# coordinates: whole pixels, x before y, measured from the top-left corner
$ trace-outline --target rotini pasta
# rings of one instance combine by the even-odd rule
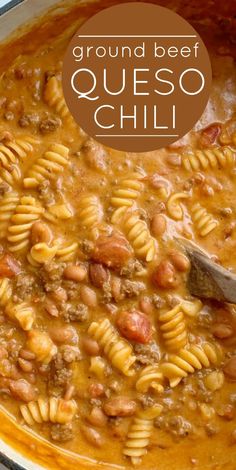
[[[182,163],[185,169],[189,171],[198,171],[202,169],[205,170],[209,168],[220,168],[233,167],[235,160],[235,152],[229,147],[226,146],[222,148],[220,147],[211,148],[203,150],[197,150],[192,153],[184,154],[182,157]]]
[[[58,113],[60,117],[70,121],[73,122],[73,119],[66,104],[63,93],[62,86],[61,82],[54,76],[52,76],[47,82],[45,86],[44,93],[44,99],[46,103]]]
[[[181,303],[181,308],[185,315],[189,316],[190,317],[195,317],[200,311],[202,307],[202,303],[200,299],[196,299],[192,301],[182,300]]]
[[[27,258],[29,262],[31,265],[36,267],[51,261],[55,256],[57,253],[58,249],[58,245],[59,244],[55,243],[51,247],[47,245],[47,244],[43,242],[44,243],[38,243],[33,246],[30,251],[31,252],[27,254]]]
[[[96,227],[102,220],[103,216],[103,210],[101,205],[97,196],[92,195],[88,195],[86,196],[82,196],[81,201],[80,199],[78,214],[80,218],[82,225],[88,229],[92,229]]]
[[[124,214],[129,207],[133,206],[135,200],[137,200],[140,195],[143,188],[143,184],[141,180],[143,177],[142,173],[134,172],[126,178],[122,179],[114,190],[112,196],[111,200],[111,204],[115,209],[112,215],[111,220],[112,223],[117,223]]]
[[[184,192],[176,192],[178,193],[173,193],[169,198],[167,202],[167,209],[169,216],[175,220],[182,220],[183,218],[183,210],[180,202],[183,198],[184,199],[190,198],[188,194]]]
[[[122,222],[123,227],[126,234],[127,238],[130,242],[134,250],[135,254],[139,257],[144,259],[148,262],[152,261],[155,257],[156,252],[157,248],[157,244],[156,240],[152,237],[150,233],[147,225],[145,221],[141,220],[138,213],[127,212]]]
[[[1,279],[0,280],[0,306],[2,307],[6,307],[11,297],[12,293],[12,287],[9,279],[5,278]]]
[[[87,332],[97,341],[107,357],[109,359],[113,366],[120,370],[124,375],[129,376],[133,375],[135,370],[131,369],[135,362],[136,358],[133,353],[131,345],[127,341],[120,337],[118,333],[108,319],[104,319],[99,322],[92,322]]]
[[[21,171],[19,167],[19,162],[24,159],[28,154],[33,152],[34,149],[33,144],[37,143],[36,139],[29,137],[25,137],[23,138],[19,138],[8,142],[4,144],[0,144],[0,178],[7,183],[12,186],[16,183],[20,181],[21,177]]]
[[[6,309],[5,307],[5,312],[9,317],[10,318],[14,320],[17,320],[20,326],[23,330],[27,331],[31,330],[32,327],[35,319],[35,312],[33,308],[25,302],[16,305],[12,303],[7,304]]]
[[[52,144],[42,157],[38,158],[31,168],[29,170],[26,176],[23,181],[24,188],[34,188],[36,187],[45,180],[50,180],[54,179],[59,173],[63,172],[63,169],[68,165],[68,161],[69,149],[63,145],[59,144]]]
[[[98,356],[94,357],[93,356],[90,360],[90,364],[89,371],[95,375],[99,380],[103,380],[105,375],[106,366],[106,362],[105,361],[102,357]]]
[[[32,426],[36,423],[40,424],[44,422],[49,422],[54,423],[65,424],[71,422],[76,414],[77,408],[76,402],[73,400],[65,400],[61,398],[55,397],[47,398],[40,398],[36,401],[32,401],[26,404],[20,406],[20,410],[25,422],[30,426]]]
[[[174,351],[178,350],[182,348],[186,345],[187,341],[187,331],[186,324],[183,312],[181,308],[181,303],[172,309],[166,312],[162,312],[159,314],[160,330],[164,343],[168,351]]]
[[[155,391],[158,393],[162,393],[164,390],[164,377],[162,373],[158,364],[156,365],[149,365],[147,366],[142,370],[136,383],[136,387],[137,391],[143,393],[147,393],[150,389]]]
[[[76,256],[76,254],[78,250],[78,242],[72,242],[68,244],[65,244],[59,247],[56,253],[56,256],[60,262],[73,261]]]
[[[43,208],[36,202],[35,198],[28,196],[23,196],[20,200],[20,202],[17,206],[14,214],[11,218],[10,224],[8,228],[8,234],[7,239],[9,243],[9,251],[14,252],[22,251],[27,248],[29,244],[30,232],[32,226],[35,221],[39,219],[43,212]]]
[[[160,415],[162,411],[163,407],[160,405],[156,405],[143,411],[139,411],[130,426],[126,439],[125,448],[124,446],[123,453],[124,455],[131,458],[132,464],[137,465],[141,463],[141,459],[147,452],[147,448],[149,444],[151,435],[153,430],[153,423],[154,419]]]
[[[218,345],[205,342],[201,345],[194,345],[192,344],[189,346],[180,350],[177,355],[170,354],[167,361],[161,364],[160,368],[163,375],[169,379],[170,384],[171,388],[177,386],[181,380],[189,374],[191,374],[198,370],[202,369],[203,367],[207,368],[211,365],[218,365],[222,357],[221,349]]]
[[[201,237],[205,237],[206,236],[217,227],[218,223],[219,222],[215,220],[212,215],[207,212],[205,208],[204,208],[198,203],[196,203],[192,208],[192,218],[193,222],[196,227],[198,233]]]
[[[49,364],[57,352],[57,348],[47,333],[35,329],[28,332],[28,338],[26,344],[27,348],[34,353],[37,361],[45,364]]]
[[[5,162],[12,163],[17,163],[19,158],[19,160],[23,160],[27,157],[29,153],[33,153],[34,149],[34,145],[38,143],[38,139],[28,136],[24,136],[26,137],[17,138],[13,141],[10,141],[4,144],[0,144],[0,160],[3,165],[3,167]],[[7,160],[4,159],[7,158]]]
[[[10,191],[6,193],[5,193],[1,200],[0,201],[0,239],[4,238],[6,236],[7,232],[8,225],[11,217],[15,211],[17,205],[19,201],[19,194],[15,191]]]

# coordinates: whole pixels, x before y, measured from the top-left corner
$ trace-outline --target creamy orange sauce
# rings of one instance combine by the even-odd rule
[[[180,236],[191,240],[207,251],[222,266],[235,270],[235,192],[236,100],[234,50],[229,38],[202,19],[215,20],[208,3],[200,4],[198,13],[180,2],[179,12],[191,19],[208,45],[213,67],[213,88],[207,108],[195,129],[172,147],[147,154],[127,154],[102,147],[88,138],[70,116],[61,93],[61,72],[63,56],[69,41],[79,23],[109,3],[94,6],[75,8],[58,21],[47,18],[24,36],[1,49],[0,114],[0,230],[1,242],[0,273],[0,404],[10,413],[15,424],[9,425],[9,418],[3,418],[2,435],[25,454],[31,455],[47,468],[73,468],[80,461],[78,456],[87,457],[90,468],[133,468],[132,460],[146,470],[164,470],[173,466],[178,470],[201,469],[234,469],[236,433],[235,416],[235,370],[229,373],[228,362],[235,352],[235,307],[192,298],[186,286],[189,266],[175,239]],[[165,366],[173,357],[196,346],[203,348],[209,343],[216,357],[206,356],[193,371],[180,377],[177,386]],[[152,425],[143,453],[132,459],[127,455],[128,433],[137,417],[142,420],[159,404],[161,413],[147,423]],[[63,413],[56,410],[53,419],[46,413],[37,424],[34,418],[28,424],[24,410],[30,410],[28,403],[34,402],[37,410],[39,396],[47,405],[52,397],[63,406]],[[181,312],[181,337],[172,342],[162,327],[164,315],[175,308],[174,319]],[[157,367],[160,374],[144,391],[138,384],[145,366]],[[129,349],[132,364],[126,368],[124,359],[115,361],[111,352],[113,342]],[[104,319],[108,319],[114,335],[109,348],[109,338],[103,343],[95,333]],[[107,406],[118,397],[124,398],[122,411],[129,402],[131,412],[113,411]],[[133,215],[137,216],[135,233],[130,231]],[[35,435],[45,438],[50,444],[38,441]],[[98,409],[100,421],[93,421]],[[222,328],[228,331],[222,339]],[[53,171],[47,161],[53,161]],[[144,238],[138,241],[141,232]]]

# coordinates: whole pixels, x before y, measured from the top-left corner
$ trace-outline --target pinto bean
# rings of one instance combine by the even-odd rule
[[[24,349],[22,348],[19,353],[20,357],[24,358],[22,359],[30,360],[34,360],[36,356],[35,355],[34,353],[26,349]]]
[[[172,253],[171,251],[170,257],[173,264],[176,269],[181,272],[185,272],[189,270],[190,266],[190,262],[188,258],[183,254],[182,253],[177,251],[173,251]]]
[[[73,396],[75,392],[75,386],[73,385],[68,385],[66,391],[64,395],[64,400],[70,400]]]
[[[32,245],[34,245],[41,242],[44,243],[49,244],[52,240],[52,233],[48,226],[42,222],[41,221],[37,221],[32,225],[31,232],[31,241]]]
[[[230,421],[234,419],[235,415],[235,409],[233,405],[229,404],[222,404],[218,410],[217,409],[217,414],[221,417],[228,421]]]
[[[94,339],[88,337],[84,337],[81,342],[84,350],[89,356],[95,356],[99,355],[100,349],[98,344],[96,340],[92,340]]]
[[[97,239],[94,250],[92,254],[92,258],[95,262],[100,263],[108,267],[116,269],[121,267],[126,264],[129,259],[133,256],[131,248],[126,239],[122,235],[114,234],[110,236],[101,236]]]
[[[2,389],[6,390],[4,389],[9,389],[9,385],[11,381],[11,379],[4,377],[0,377],[0,387],[1,391]]]
[[[104,283],[108,280],[108,273],[106,269],[104,268],[102,264],[91,264],[89,268],[89,271],[90,279],[93,285],[98,288],[102,288]]]
[[[5,278],[3,277],[11,278],[15,277],[17,275],[21,272],[21,268],[19,263],[12,255],[8,254],[4,254],[4,255],[0,260],[0,278]]]
[[[215,323],[217,324],[213,325],[212,332],[215,337],[219,339],[225,339],[231,337],[233,334],[233,330],[232,326],[227,324],[221,323]]]
[[[89,385],[88,390],[89,396],[92,398],[97,398],[104,395],[105,391],[103,384],[102,384],[98,382],[94,382]]]
[[[50,298],[56,302],[60,303],[65,302],[66,302],[68,297],[65,289],[61,287],[58,287],[54,292],[50,293]]]
[[[166,260],[163,260],[156,269],[153,274],[152,279],[155,286],[162,289],[172,289],[176,288],[179,284],[179,280],[176,274],[176,271],[172,263]]]
[[[28,382],[24,379],[21,379],[17,380],[12,380],[9,385],[10,390],[14,398],[20,400],[27,402],[31,401],[36,400],[37,396],[37,393],[34,387]]]
[[[119,314],[118,318],[116,323],[119,330],[122,335],[129,340],[144,344],[149,342],[151,338],[152,334],[152,330],[151,323],[148,317],[144,313],[134,310],[132,311],[124,311]]]
[[[71,326],[62,326],[60,327],[53,327],[49,329],[49,333],[53,341],[60,344],[66,343],[67,344],[77,344],[78,342],[78,336],[75,328]]]
[[[107,422],[107,418],[103,411],[98,407],[93,407],[87,419],[93,426],[101,427],[105,426]]]
[[[8,353],[6,348],[5,347],[0,345],[0,360],[4,359],[8,357]]]
[[[154,309],[151,299],[149,297],[145,296],[140,299],[139,304],[140,310],[144,313],[148,315],[151,315],[153,313]]]
[[[136,402],[128,397],[122,396],[117,396],[106,401],[106,402],[103,406],[103,410],[107,416],[120,416],[118,417],[130,416],[134,415],[137,407]]]
[[[89,287],[84,285],[81,288],[80,293],[82,302],[88,307],[92,308],[96,307],[97,303],[97,296],[95,291]]]
[[[112,297],[114,298],[115,302],[118,302],[123,296],[123,295],[121,291],[121,280],[120,278],[116,276],[112,276],[111,281],[111,289]]]
[[[51,299],[47,298],[46,299],[44,303],[44,307],[47,313],[53,317],[57,317],[59,316],[59,312],[55,304]]]
[[[222,126],[220,123],[213,123],[201,131],[200,138],[200,142],[204,147],[208,147],[214,143],[221,132]]]
[[[102,446],[104,442],[103,441],[102,437],[99,432],[94,429],[94,428],[84,425],[82,426],[81,427],[81,431],[84,436],[88,442],[94,446],[94,447],[98,447],[98,448]]]
[[[32,371],[33,369],[33,364],[29,361],[26,360],[22,358],[18,358],[18,364],[22,371],[28,373]]]
[[[20,378],[21,376],[21,375],[17,368],[15,364],[11,363],[8,358],[2,358],[0,362],[0,375],[9,378],[13,378],[11,379],[16,380]]]
[[[236,356],[232,356],[225,364],[223,368],[223,370],[226,376],[227,376],[232,380],[236,380]]]
[[[75,282],[79,282],[84,281],[87,275],[87,272],[85,267],[81,265],[70,265],[65,268],[63,275],[65,279],[70,280]]]
[[[85,160],[88,165],[89,166],[93,169],[97,170],[101,172],[105,172],[107,168],[107,158],[108,156],[106,151],[102,145],[90,138],[85,143],[82,148],[82,151],[85,157]]]
[[[151,231],[154,237],[161,237],[164,233],[166,230],[166,219],[164,216],[164,215],[158,213],[154,215],[151,221]]]

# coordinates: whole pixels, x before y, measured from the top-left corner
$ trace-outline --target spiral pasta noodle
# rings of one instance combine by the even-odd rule
[[[32,226],[35,221],[39,219],[43,212],[43,207],[39,206],[35,198],[28,196],[24,196],[20,200],[20,202],[17,206],[14,214],[10,220],[10,224],[8,228],[8,234],[7,239],[9,243],[9,251],[14,252],[22,251],[28,247],[29,243],[30,235],[30,231]]]
[[[136,255],[139,257],[144,259],[148,262],[152,261],[155,257],[156,252],[157,248],[156,240],[152,237],[150,233],[147,225],[145,221],[141,220],[138,213],[127,212],[125,216],[123,222],[123,227],[127,237],[133,248]]]
[[[94,195],[84,195],[86,196],[82,196],[81,201],[80,199],[78,214],[81,220],[82,225],[88,229],[92,229],[96,227],[102,220],[103,216],[103,210],[98,198]]]
[[[15,211],[17,205],[19,201],[19,194],[15,191],[10,191],[6,193],[5,193],[1,200],[0,201],[0,239],[4,238],[6,236],[7,232],[8,225],[11,217]]]
[[[22,329],[26,331],[28,331],[32,328],[35,318],[35,312],[33,308],[25,302],[24,302],[17,305],[10,303],[7,305],[5,311],[8,316],[12,319],[17,321]]]
[[[123,454],[131,459],[132,464],[137,465],[141,463],[141,459],[147,452],[147,448],[149,444],[151,435],[153,430],[153,425],[154,419],[160,415],[162,411],[163,407],[160,405],[156,405],[154,406],[138,412],[136,416],[132,422],[127,435],[124,449],[123,450]]]
[[[219,147],[202,150],[197,150],[193,153],[185,154],[182,157],[182,163],[184,168],[189,171],[198,171],[202,169],[205,170],[209,168],[215,169],[216,168],[221,168],[232,167],[235,161],[235,152],[229,147],[226,146],[222,148]]]
[[[136,390],[139,392],[143,393],[147,393],[150,389],[156,391],[157,393],[161,393],[165,390],[163,385],[164,381],[164,377],[160,369],[159,365],[153,364],[155,365],[149,365],[147,366],[142,370],[136,383]]]
[[[44,93],[44,100],[50,107],[55,109],[55,110],[59,115],[62,118],[69,120],[73,123],[73,119],[66,104],[63,93],[62,85],[60,81],[54,76],[52,76],[47,82],[45,86]]]
[[[98,343],[113,366],[120,370],[124,375],[129,376],[133,375],[134,371],[132,367],[136,360],[136,358],[133,354],[133,351],[131,346],[127,341],[120,337],[120,336],[111,323],[108,319],[104,319],[99,322],[92,322],[88,330],[89,335],[93,337]]]
[[[69,203],[64,203],[62,204],[56,204],[49,206],[48,206],[43,215],[44,218],[49,222],[53,224],[57,224],[60,220],[67,220],[73,217],[73,211]]]
[[[140,195],[143,188],[142,182],[140,181],[143,177],[142,173],[134,172],[126,178],[122,179],[114,190],[112,194],[111,200],[111,204],[115,209],[112,215],[111,220],[112,223],[117,223],[124,214],[129,207],[133,206],[134,202],[137,200]]]
[[[75,257],[78,249],[78,242],[72,242],[68,244],[66,244],[61,246],[57,249],[56,256],[60,262],[65,262],[74,260]]]
[[[215,220],[212,215],[207,212],[205,208],[204,208],[198,203],[197,203],[193,205],[192,210],[192,218],[193,222],[196,227],[198,233],[201,237],[205,237],[206,236],[217,227],[218,223],[219,222]]]
[[[66,424],[71,422],[76,414],[77,408],[76,402],[73,400],[65,400],[61,398],[55,397],[48,398],[40,398],[36,401],[32,401],[26,404],[20,406],[20,410],[25,422],[30,426],[32,426],[36,423],[41,424],[44,422],[49,422],[53,423]]]
[[[28,261],[31,265],[36,267],[52,261],[56,254],[58,249],[58,246],[55,242],[51,247],[49,246],[45,243],[40,242],[40,243],[35,244],[31,249],[27,256]]]
[[[195,370],[200,370],[204,367],[207,368],[211,365],[216,365],[220,362],[222,355],[221,348],[217,345],[206,342],[201,345],[194,345],[192,344],[189,346],[180,350],[177,355],[170,354],[167,361],[161,364],[160,368],[163,375],[169,379],[170,384],[171,388],[177,386],[181,380],[189,374],[195,373]]]
[[[45,180],[50,180],[55,179],[56,175],[63,172],[64,168],[68,166],[69,160],[68,162],[69,149],[63,145],[59,144],[52,144],[42,157],[38,158],[31,168],[29,170],[26,177],[24,178],[23,183],[25,188],[34,188],[36,187]]]
[[[187,341],[187,331],[186,324],[183,312],[181,308],[181,304],[176,306],[172,309],[166,312],[162,312],[159,314],[160,330],[163,340],[167,350],[172,351],[178,350],[182,348],[186,345]]]
[[[19,162],[27,157],[29,153],[32,153],[34,149],[33,144],[37,143],[36,139],[29,137],[25,137],[23,138],[19,138],[0,145],[0,178],[7,183],[12,186],[16,183],[20,181],[21,177],[21,171],[19,167]]]
[[[36,329],[28,331],[28,338],[26,344],[27,348],[34,353],[37,361],[45,364],[49,364],[53,358],[57,353],[57,348],[51,339],[49,335],[45,332]]]
[[[167,202],[167,211],[171,218],[172,218],[177,221],[183,219],[183,210],[180,203],[181,200],[189,198],[188,194],[184,192],[176,192],[178,193],[173,193],[169,198]]]
[[[2,278],[4,279],[0,279],[0,306],[2,307],[6,307],[11,297],[12,293],[12,287],[9,279],[7,278]]]
[[[0,162],[3,167],[8,164],[18,164],[18,161],[27,158],[28,154],[33,152],[34,148],[33,145],[39,142],[31,137],[20,138],[13,140],[15,141],[10,141],[6,143],[0,143]]]
[[[191,318],[196,317],[196,316],[200,311],[202,307],[202,303],[200,299],[194,299],[193,301],[183,300],[181,302],[180,307],[184,314]]]

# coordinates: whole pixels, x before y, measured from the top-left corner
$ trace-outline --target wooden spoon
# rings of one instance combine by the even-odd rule
[[[185,252],[191,262],[191,266],[187,282],[187,286],[191,294],[200,298],[213,299],[224,302],[236,303],[236,275],[228,270],[220,266],[213,262],[207,253],[192,242],[183,238],[177,238],[176,240]]]

